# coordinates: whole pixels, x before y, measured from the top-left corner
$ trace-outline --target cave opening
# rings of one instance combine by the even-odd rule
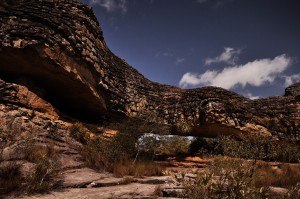
[[[85,122],[96,123],[102,120],[107,113],[103,100],[95,97],[90,89],[71,74],[66,72],[62,67],[56,64],[51,60],[44,59],[38,55],[34,48],[28,47],[22,49],[6,48],[1,50],[0,57],[0,78],[7,82],[16,83],[27,87],[32,92],[39,96],[41,98],[50,103],[64,115],[66,115],[72,118]]]

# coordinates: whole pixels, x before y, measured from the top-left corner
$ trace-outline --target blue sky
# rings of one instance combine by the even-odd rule
[[[113,53],[124,59],[131,65],[152,81],[178,86],[184,88],[194,88],[211,85],[225,88],[239,93],[247,97],[255,98],[276,95],[282,95],[286,86],[300,80],[300,2],[296,0],[80,0],[91,6],[101,25],[106,42]]]

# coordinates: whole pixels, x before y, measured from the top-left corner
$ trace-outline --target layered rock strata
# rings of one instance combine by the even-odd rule
[[[135,116],[138,112],[147,111],[154,112],[167,125],[175,126],[183,122],[191,127],[186,135],[205,136],[214,136],[221,134],[256,133],[299,139],[300,115],[300,84],[296,84],[286,89],[286,95],[256,100],[250,100],[230,91],[215,87],[208,87],[186,90],[171,86],[158,84],[147,79],[123,60],[112,53],[105,43],[101,29],[91,9],[87,6],[74,0],[63,1],[57,0],[0,0],[0,77],[5,80],[0,84],[2,91],[6,84],[4,81],[18,83],[22,89],[27,88],[41,99],[53,105],[57,111],[47,108],[47,103],[37,102],[27,106],[36,111],[46,112],[54,117],[62,118],[61,113],[83,120],[93,121],[95,122],[104,117],[129,116]],[[22,98],[19,91],[12,91],[8,96],[1,91],[0,98],[0,103],[18,104]]]

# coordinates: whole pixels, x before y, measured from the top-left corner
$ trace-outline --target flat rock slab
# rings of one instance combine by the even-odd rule
[[[73,169],[77,168],[81,168],[85,166],[84,165],[85,163],[81,161],[77,160],[78,158],[79,160],[79,155],[71,154],[60,154],[59,157],[59,161],[62,168],[60,169],[64,169],[64,170],[73,168]]]
[[[172,177],[170,176],[148,176],[150,177],[139,178],[135,179],[137,180],[137,183],[144,184],[161,184],[170,183],[172,181]]]
[[[100,173],[88,168],[80,168],[76,169],[68,170],[62,173],[63,180],[62,184],[61,189],[54,190],[47,194],[43,194],[30,196],[23,196],[18,198],[32,199],[63,199],[68,198],[81,199],[91,199],[122,198],[129,198],[142,199],[153,198],[153,195],[157,188],[161,190],[164,197],[176,197],[181,194],[183,190],[181,186],[176,186],[173,181],[171,176],[153,176],[141,178],[135,178],[131,176],[126,176],[122,178],[118,178],[114,177],[111,173],[106,173],[104,172]],[[128,182],[130,184],[124,184]]]
[[[80,168],[82,169],[77,169],[69,170],[63,173],[62,176],[63,180],[62,187],[70,187],[77,188],[75,187],[81,188],[86,186],[94,182],[102,179],[109,178],[113,177],[112,174],[106,173],[99,173],[89,168]]]
[[[111,177],[107,177],[107,178],[100,179],[92,182],[92,183],[87,186],[88,187],[102,187],[115,186],[119,185],[124,184],[124,179],[122,178]]]
[[[121,199],[136,198],[143,198],[147,199],[152,197],[157,185],[132,183],[132,184],[125,185],[121,185],[110,187],[87,188],[71,188],[65,189],[58,191],[54,191],[49,194],[45,195],[41,195],[27,196],[21,198],[23,199],[65,199],[69,198],[76,199],[101,199],[116,198]]]
[[[126,183],[125,181],[124,183],[125,178],[119,178],[115,177],[110,173],[100,173],[88,168],[82,168],[80,169],[75,169],[66,171],[62,173],[62,177],[63,181],[61,186],[64,188],[83,188],[100,187],[115,186],[120,185]],[[134,178],[130,176],[127,177],[132,178],[132,182],[136,182],[140,184],[163,184],[171,181],[171,177],[169,176],[155,176],[140,178]]]
[[[270,186],[269,188],[271,193],[270,196],[275,197],[273,198],[278,197],[279,197],[284,195],[288,193],[289,190],[285,188],[278,187],[274,187]]]

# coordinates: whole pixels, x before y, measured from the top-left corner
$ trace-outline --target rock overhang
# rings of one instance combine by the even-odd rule
[[[10,82],[14,82],[25,86],[30,90],[38,95],[42,98],[50,102],[62,112],[84,121],[96,121],[102,118],[107,112],[104,100],[94,89],[91,85],[83,83],[81,77],[71,71],[65,70],[60,64],[53,62],[53,60],[45,54],[41,56],[41,52],[45,51],[45,47],[34,46],[30,46],[22,49],[8,48],[3,49],[0,54],[1,65],[0,70],[0,78]]]
[[[101,29],[91,9],[87,6],[74,0],[70,1],[48,0],[17,0],[13,1],[2,0],[0,4],[0,50],[0,77],[10,80],[17,80],[39,94],[36,90],[45,90],[44,97],[63,111],[75,117],[97,119],[114,113],[124,115],[133,116],[142,111],[152,111],[167,125],[176,126],[179,121],[183,120],[192,127],[190,134],[197,135],[228,134],[242,132],[260,132],[277,136],[282,134],[299,136],[299,130],[300,106],[297,97],[300,85],[295,85],[287,89],[286,96],[262,99],[252,101],[230,91],[224,89],[213,87],[186,90],[170,86],[154,83],[147,79],[130,66],[123,60],[113,54],[106,46]],[[27,83],[24,78],[36,82],[39,88]]]

